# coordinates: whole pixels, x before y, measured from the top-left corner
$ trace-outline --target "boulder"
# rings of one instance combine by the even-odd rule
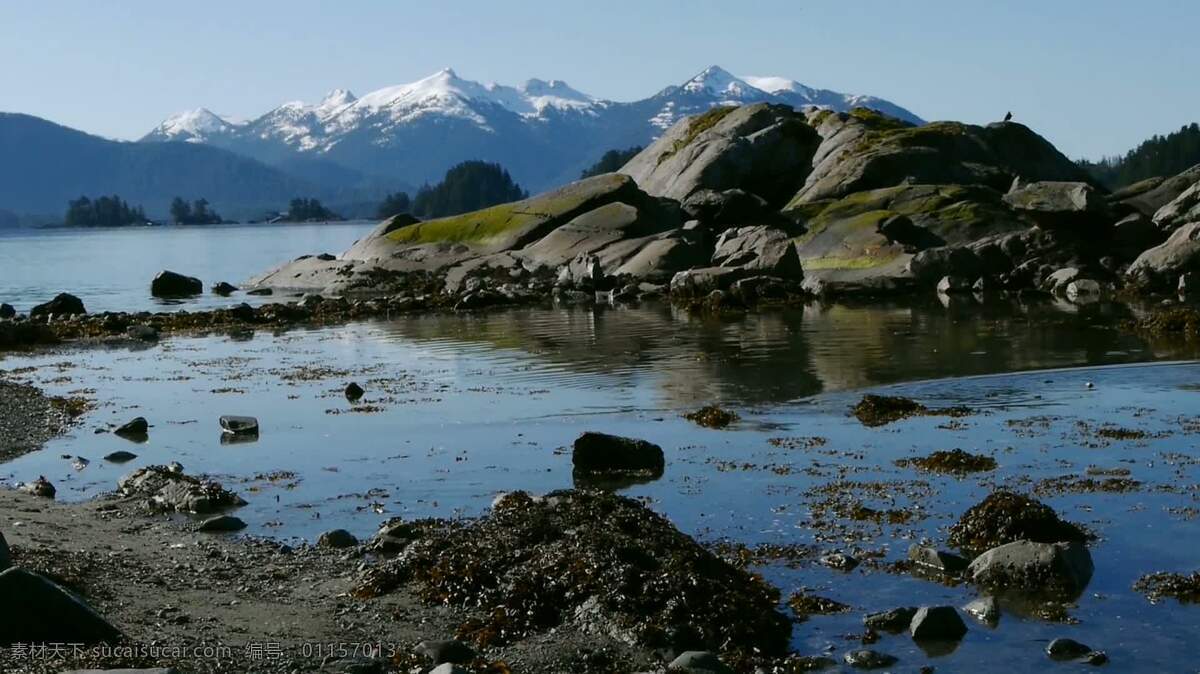
[[[42,498],[54,499],[56,495],[56,489],[51,482],[43,476],[39,476],[37,479],[29,483],[25,483],[20,486],[20,490],[28,494]]]
[[[617,472],[639,472],[657,476],[663,473],[665,466],[664,452],[659,446],[644,440],[629,438],[594,432],[586,432],[574,441],[572,461],[575,473],[598,474]]]
[[[672,296],[685,297],[704,297],[716,290],[727,290],[737,281],[745,276],[745,272],[739,268],[721,267],[709,267],[678,272],[672,278],[670,282],[670,292]]]
[[[1041,285],[1043,290],[1059,296],[1065,295],[1067,286],[1081,276],[1081,272],[1078,268],[1072,267],[1057,270],[1043,279]]]
[[[117,490],[125,497],[144,497],[153,509],[171,512],[184,512],[200,514],[209,514],[223,508],[245,505],[245,501],[216,482],[204,482],[194,477],[185,475],[178,463],[167,466],[156,465],[139,469],[119,480]]]
[[[1200,220],[1200,180],[1186,190],[1179,194],[1175,199],[1161,207],[1153,216],[1154,223],[1164,232],[1170,232],[1185,224]]]
[[[994,626],[998,623],[1000,615],[1000,611],[998,603],[994,597],[989,596],[985,596],[972,601],[963,607],[963,611],[985,625]]]
[[[120,426],[112,432],[117,435],[128,438],[140,439],[147,435],[149,426],[148,421],[143,417],[137,417],[132,420]]]
[[[949,543],[956,548],[971,550],[986,550],[1003,544],[1021,540],[1049,543],[1064,541],[1084,542],[1086,534],[1077,526],[1063,520],[1048,506],[1028,497],[1005,490],[997,490],[966,511],[950,529]]]
[[[1147,179],[1125,187],[1113,193],[1110,199],[1114,206],[1128,211],[1140,213],[1145,216],[1150,217],[1185,191],[1200,181],[1200,164],[1186,170],[1175,176],[1164,178],[1160,177]]]
[[[913,617],[909,628],[910,634],[914,640],[925,641],[958,641],[969,631],[955,608],[950,606],[939,606],[937,607],[920,607]]]
[[[476,658],[476,652],[469,645],[457,640],[449,640],[433,641],[427,640],[419,643],[415,649],[416,653],[423,656],[433,665],[439,665],[444,663],[463,664],[468,664]]]
[[[323,547],[337,549],[341,549],[353,547],[358,544],[358,539],[345,529],[335,529],[321,534],[318,540],[318,546]]]
[[[238,435],[257,435],[259,432],[259,425],[258,421],[255,417],[231,415],[224,415],[219,418],[219,425],[224,433]]]
[[[365,390],[360,385],[355,382],[351,382],[344,388],[344,395],[346,399],[352,402],[358,401],[360,399],[365,395]]]
[[[1181,274],[1200,270],[1200,222],[1194,222],[1182,226],[1174,230],[1164,243],[1145,251],[1132,263],[1127,272],[1127,278],[1137,285],[1150,289],[1170,289]]]
[[[1112,217],[1107,201],[1097,189],[1085,182],[1042,181],[1025,184],[1014,183],[1013,189],[1004,196],[1004,201],[1018,211],[1026,215],[1042,228],[1082,226],[1100,226],[1109,224]]]
[[[5,303],[0,303],[0,319],[10,319],[16,317],[16,310],[12,305]]]
[[[909,628],[918,609],[914,607],[900,607],[886,611],[869,614],[865,616],[863,622],[865,626],[871,629],[892,632],[899,632]]]
[[[212,293],[221,296],[228,296],[237,291],[238,288],[229,283],[221,281],[213,285],[211,289]]]
[[[667,672],[685,674],[734,674],[734,670],[722,662],[716,654],[709,651],[686,651],[674,659],[667,667]]]
[[[597,289],[605,285],[607,277],[598,257],[589,253],[581,253],[568,263],[559,268],[556,283],[560,287],[567,287]]]
[[[750,226],[726,230],[717,241],[711,262],[718,267],[735,268],[759,274],[765,274],[792,280],[802,280],[803,272],[795,244],[786,231],[769,226]]]
[[[79,298],[67,293],[60,293],[51,300],[45,303],[37,305],[30,310],[29,314],[31,318],[47,316],[65,316],[82,315],[87,313],[83,303]]]
[[[689,217],[710,226],[727,226],[754,224],[768,224],[781,220],[778,211],[774,209],[761,197],[741,189],[731,189],[720,191],[702,189],[692,193],[680,204]]]
[[[1076,279],[1067,285],[1064,295],[1069,301],[1081,304],[1095,302],[1099,300],[1102,292],[1102,287],[1097,281],[1089,279]]]
[[[940,572],[953,574],[958,573],[966,569],[969,562],[964,558],[951,552],[941,551],[931,547],[914,544],[909,547],[908,554],[908,559],[920,567]]]
[[[9,547],[2,533],[0,533],[0,573],[12,566],[12,559]]]
[[[172,271],[164,270],[153,279],[151,285],[151,293],[154,297],[165,298],[187,297],[201,294],[203,290],[203,284],[198,278],[186,276]]]
[[[212,533],[225,533],[239,531],[246,528],[246,523],[238,517],[227,515],[220,515],[205,520],[198,526],[197,530],[201,532]]]
[[[984,127],[953,122],[937,122],[916,126],[865,108],[857,108],[847,113],[825,113],[817,128],[823,139],[813,158],[813,170],[792,202],[810,203],[839,198],[858,192],[902,185],[980,185],[1007,192],[1015,177],[1036,181],[1088,181],[1087,174],[1044,139],[1023,125],[1011,122],[994,124]]]
[[[0,574],[0,646],[10,646],[16,643],[73,643],[92,644],[116,641],[122,637],[120,631],[97,613],[81,599],[43,576],[20,568],[10,568]]]
[[[1043,591],[1056,591],[1074,594],[1081,592],[1090,580],[1094,569],[1091,557],[1086,547],[1080,542],[1042,543],[1025,540],[1019,540],[989,550],[975,559],[968,568],[974,582],[989,588],[1034,592]]]
[[[870,649],[857,649],[844,654],[843,659],[846,664],[857,669],[864,669],[869,670],[887,668],[899,661],[895,656]]]
[[[760,196],[774,206],[781,206],[795,193],[811,169],[813,155],[821,141],[818,134],[807,122],[805,116],[788,106],[761,103],[737,107],[719,106],[699,115],[682,119],[623,167],[621,173],[630,176],[649,194],[684,201],[700,190],[744,189]]]

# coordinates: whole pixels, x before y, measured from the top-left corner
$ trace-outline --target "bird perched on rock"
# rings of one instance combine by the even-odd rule
[[[1012,120],[1013,116],[1012,112],[1010,110],[1005,116],[1003,122],[1008,122]]]

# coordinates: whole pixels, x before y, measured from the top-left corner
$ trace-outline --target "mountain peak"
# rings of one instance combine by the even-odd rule
[[[719,66],[713,64],[683,84],[682,88],[691,93],[709,93],[717,95],[730,95],[736,97],[741,97],[751,93],[754,87],[733,75]]]
[[[323,105],[329,104],[336,105],[342,105],[353,102],[357,100],[353,93],[346,89],[337,88],[331,91],[325,96],[321,103]]]
[[[234,126],[205,107],[201,107],[171,115],[161,123],[154,133],[169,139],[192,140],[199,140],[210,135],[222,133]]]

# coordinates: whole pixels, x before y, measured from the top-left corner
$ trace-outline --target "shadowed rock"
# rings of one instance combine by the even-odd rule
[[[47,316],[62,316],[81,315],[87,313],[83,303],[79,298],[67,293],[61,293],[46,303],[40,304],[32,308],[29,313],[31,318]]]
[[[163,270],[153,279],[151,285],[151,293],[154,297],[167,298],[187,297],[201,294],[203,290],[203,284],[200,279],[183,275],[172,271]]]
[[[120,631],[104,619],[78,597],[44,577],[24,569],[10,568],[0,574],[0,645],[7,646],[17,643],[74,643],[91,644],[116,641],[122,637]]]
[[[572,459],[574,471],[578,473],[597,474],[620,472],[640,473],[657,476],[662,474],[665,466],[664,454],[661,447],[647,441],[594,432],[586,432],[574,441]]]

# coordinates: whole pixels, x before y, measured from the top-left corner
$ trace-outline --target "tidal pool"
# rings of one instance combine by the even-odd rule
[[[800,589],[850,605],[852,613],[813,617],[795,627],[793,639],[800,652],[840,654],[858,645],[863,613],[905,605],[964,604],[977,595],[971,585],[948,586],[887,569],[916,540],[945,547],[946,530],[964,510],[1000,485],[1031,494],[1099,536],[1091,548],[1097,571],[1088,588],[1057,622],[1034,617],[1008,604],[996,629],[969,621],[970,633],[953,652],[923,653],[909,637],[884,635],[875,648],[898,656],[906,670],[929,662],[943,671],[1027,671],[1055,667],[1042,652],[1049,639],[1066,635],[1109,653],[1114,671],[1177,671],[1193,666],[1200,607],[1145,600],[1130,587],[1145,572],[1196,570],[1200,423],[1200,368],[1194,346],[1150,344],[1111,327],[1129,310],[1112,305],[1079,309],[1050,305],[949,308],[933,304],[861,307],[829,305],[728,317],[696,317],[661,305],[632,309],[531,309],[471,315],[432,315],[235,340],[224,336],[173,338],[146,349],[70,349],[0,360],[3,376],[32,382],[55,394],[83,394],[99,404],[72,434],[0,468],[0,477],[14,483],[44,475],[57,485],[60,500],[88,499],[113,489],[118,478],[140,466],[179,460],[190,474],[211,474],[250,502],[238,511],[253,535],[308,541],[338,526],[366,538],[388,517],[470,517],[484,511],[498,493],[518,489],[539,493],[572,486],[570,444],[585,429],[632,436],[662,444],[668,459],[662,479],[624,488],[705,544],[786,545],[793,559],[768,561],[756,567],[787,596]],[[918,417],[867,429],[848,412],[866,391],[912,397],[932,407],[966,405],[973,413],[963,418]],[[963,476],[927,473],[895,462],[955,448],[995,458],[996,470]],[[258,441],[226,445],[216,421],[221,414],[256,415],[263,426]],[[718,402],[742,417],[725,431],[700,428],[682,414]],[[142,415],[152,423],[148,441],[137,445],[102,430]],[[846,573],[825,568],[816,558],[833,550],[852,553],[865,563]],[[1097,492],[1080,480],[1115,473],[1134,481],[1127,492]],[[101,458],[123,448],[139,458],[119,466]],[[352,380],[367,392],[354,404],[341,393]],[[77,470],[75,456],[91,461]]]

